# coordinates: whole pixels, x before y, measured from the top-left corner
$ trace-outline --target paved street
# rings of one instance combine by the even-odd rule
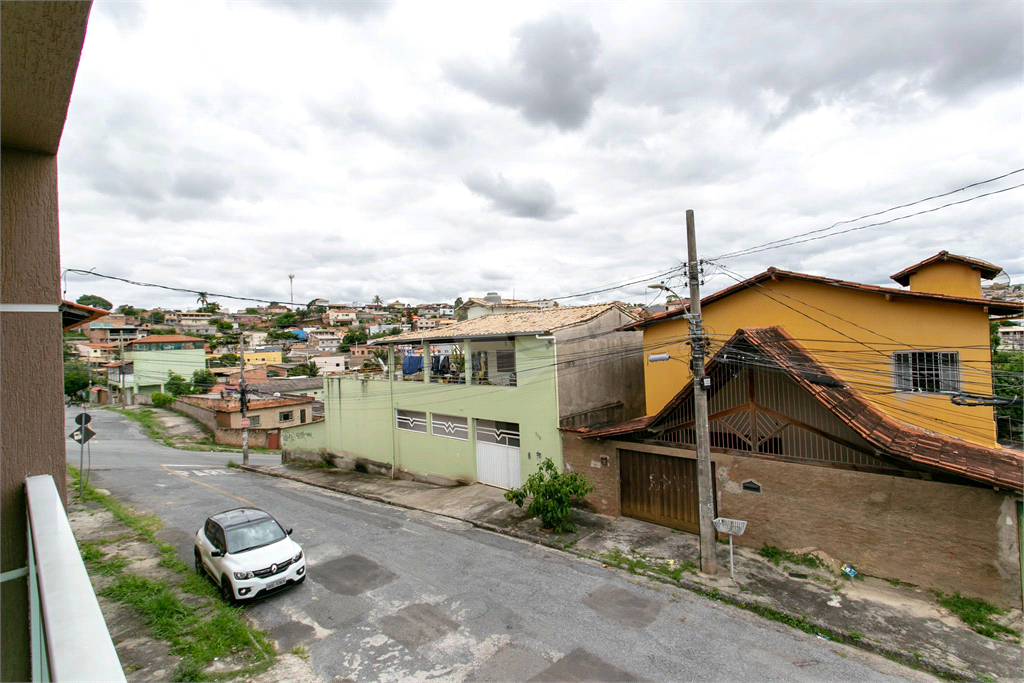
[[[306,643],[314,669],[327,681],[488,680],[817,681],[934,680],[924,675],[855,649],[810,636],[722,604],[526,542],[486,532],[449,518],[383,505],[289,481],[225,468],[227,460],[241,455],[179,451],[151,443],[133,422],[109,411],[95,411],[91,426],[99,435],[92,442],[91,483],[164,520],[162,539],[177,546],[184,561],[192,563],[192,537],[209,513],[249,503],[274,514],[306,549],[310,579],[300,586],[249,607],[249,614],[278,641],[281,651]],[[68,462],[78,466],[79,446],[68,439]],[[255,454],[253,464],[275,464],[279,456]],[[75,428],[73,408],[67,412],[67,434]]]

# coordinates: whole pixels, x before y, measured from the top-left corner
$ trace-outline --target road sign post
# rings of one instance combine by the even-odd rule
[[[79,495],[81,498],[83,487],[84,453],[85,443],[89,441],[96,433],[87,426],[91,421],[91,417],[87,412],[83,412],[75,417],[75,423],[80,426],[70,434],[70,438],[80,444],[79,491]]]
[[[745,521],[719,517],[713,520],[715,528],[719,533],[724,533],[729,536],[730,556],[730,575],[733,579],[734,577],[733,536],[743,535],[747,522]]]
[[[241,428],[247,428],[250,426],[251,422],[249,418],[243,418],[240,420],[240,424]]]

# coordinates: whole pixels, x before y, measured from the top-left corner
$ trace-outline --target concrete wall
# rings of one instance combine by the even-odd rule
[[[125,360],[134,363],[134,379],[140,393],[150,393],[161,390],[172,371],[190,381],[195,371],[205,369],[205,351],[200,348],[196,349],[162,350],[158,351],[125,351]]]
[[[713,453],[716,469],[719,515],[749,521],[745,534],[735,542],[754,548],[767,544],[790,550],[815,547],[864,573],[987,600],[1004,608],[1020,607],[1021,584],[1014,502],[1020,496],[985,488]],[[694,458],[692,451],[624,442],[584,441],[566,433],[563,448],[566,467],[587,475],[598,489],[587,498],[601,513],[619,515],[618,448]],[[749,480],[761,485],[761,493],[742,491],[742,483]],[[593,467],[604,457],[608,467]]]
[[[328,449],[327,434],[328,429],[326,420],[317,422],[281,429],[281,445],[282,449],[311,452],[318,452],[322,449]]]
[[[558,391],[559,417],[564,418],[575,416],[571,421],[574,427],[592,426],[628,420],[645,414],[644,380],[642,351],[643,332],[614,332],[615,328],[630,322],[631,318],[618,311],[611,311],[588,324],[556,332],[558,371]]]
[[[214,431],[215,443],[242,447],[242,429],[219,428]],[[267,447],[267,430],[249,429],[248,436],[249,446],[263,448]]]

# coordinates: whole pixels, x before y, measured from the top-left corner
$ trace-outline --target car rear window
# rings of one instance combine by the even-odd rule
[[[278,523],[273,518],[266,518],[249,524],[228,528],[226,532],[228,553],[237,553],[279,541],[287,536]]]

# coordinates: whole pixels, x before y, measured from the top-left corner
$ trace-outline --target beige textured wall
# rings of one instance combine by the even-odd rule
[[[23,478],[29,475],[52,474],[66,503],[61,323],[59,312],[6,312],[0,315],[0,423],[3,432],[0,441],[0,572],[13,570],[26,566],[26,516]],[[0,153],[0,298],[4,303],[59,304],[59,253],[56,158],[4,148]],[[4,582],[0,599],[2,667],[0,676],[4,681],[27,678],[27,632],[26,579]]]
[[[735,540],[741,545],[760,547],[765,543],[789,550],[815,547],[867,574],[985,599],[1006,609],[1020,605],[1020,568],[1013,494],[985,488],[712,453],[716,468],[719,515],[749,521],[745,534]],[[567,465],[589,477],[598,489],[587,498],[601,513],[619,515],[618,458],[615,442],[583,441],[567,433],[563,437],[563,457]],[[693,451],[646,445],[618,443],[619,447],[693,458]],[[761,493],[743,492],[741,484],[749,479],[761,485]],[[602,455],[608,458],[609,467],[591,467]]]

